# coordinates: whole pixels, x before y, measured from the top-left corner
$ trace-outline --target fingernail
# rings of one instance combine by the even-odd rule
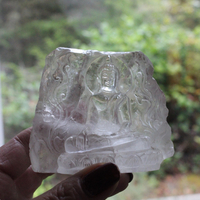
[[[95,196],[101,193],[118,182],[120,178],[120,173],[117,167],[117,166],[112,163],[108,163],[103,165],[102,165],[92,171],[84,176],[83,178],[82,176],[81,184],[83,191],[89,196]]]
[[[133,174],[131,173],[127,173],[129,176],[129,184],[133,179]]]

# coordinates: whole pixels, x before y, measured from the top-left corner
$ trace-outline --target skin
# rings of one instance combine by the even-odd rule
[[[29,155],[29,140],[32,128],[28,128],[20,133],[12,139],[6,144],[0,148],[0,200],[28,200],[32,199],[33,194],[35,190],[39,187],[43,180],[53,174],[48,174],[36,173],[32,170]],[[106,189],[102,192],[96,196],[92,197],[85,193],[80,183],[81,179],[92,171],[98,168],[104,164],[100,163],[86,168],[74,175],[70,176],[65,180],[61,182],[50,190],[38,197],[34,198],[34,200],[86,200],[103,200],[110,196],[114,195],[122,191],[127,187],[131,177],[127,174],[120,174],[120,178],[118,182]]]

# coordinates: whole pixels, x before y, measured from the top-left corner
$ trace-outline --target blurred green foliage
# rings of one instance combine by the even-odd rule
[[[44,180],[42,184],[35,192],[33,196],[33,198],[34,198],[44,193],[52,188],[53,184],[52,182],[51,184],[52,178],[52,176],[51,176],[49,177],[48,177]]]
[[[39,82],[46,55],[59,46],[88,49],[95,49],[105,51],[132,51],[139,50],[145,53],[150,59],[154,66],[154,76],[166,96],[169,113],[168,120],[172,128],[172,138],[174,142],[176,152],[175,156],[164,161],[160,170],[154,173],[160,178],[164,177],[167,173],[172,173],[192,171],[196,173],[200,173],[199,165],[200,161],[200,84],[199,73],[200,75],[200,27],[199,23],[200,17],[200,0],[170,0],[166,1],[154,0],[122,0],[108,0],[94,8],[97,12],[104,9],[103,16],[98,13],[98,17],[102,17],[103,21],[100,19],[91,23],[93,16],[85,18],[81,13],[81,7],[75,3],[69,8],[74,10],[74,17],[66,17],[62,10],[62,5],[55,0],[43,1],[39,0],[35,1],[21,1],[23,2],[1,0],[0,41],[0,50],[2,65],[1,82],[2,80],[3,114],[4,118],[6,139],[10,139],[15,134],[19,131],[31,125],[38,96]],[[92,11],[93,15],[95,15],[95,10]],[[80,26],[83,21],[84,26]]]
[[[7,63],[6,67],[3,72],[1,72],[2,89],[3,105],[3,112],[5,133],[5,137],[6,141],[10,139],[18,132],[30,126],[32,122],[34,114],[35,106],[38,98],[39,82],[39,78],[33,74],[36,72],[34,69],[25,70],[24,68],[20,67],[13,63]]]

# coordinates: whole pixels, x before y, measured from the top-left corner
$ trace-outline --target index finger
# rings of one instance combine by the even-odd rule
[[[32,128],[28,128],[20,133],[12,139],[6,144],[1,147],[0,148],[0,171],[7,174],[8,175],[13,179],[15,180],[16,179],[25,172],[28,167],[30,166],[29,149],[29,141]]]

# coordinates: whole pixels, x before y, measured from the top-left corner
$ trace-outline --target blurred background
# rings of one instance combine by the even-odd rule
[[[146,54],[154,65],[154,77],[165,94],[169,111],[168,121],[172,129],[172,139],[174,143],[176,152],[174,156],[164,161],[159,171],[145,173],[136,173],[133,181],[126,191],[109,199],[114,200],[122,199],[129,200],[196,193],[200,193],[200,74],[200,0],[83,0],[36,0],[32,1],[22,0],[0,0],[0,49],[2,108],[3,121],[5,142],[27,127],[31,126],[39,93],[40,78],[45,64],[45,57],[58,46],[85,49],[94,49],[102,51],[132,51],[139,50]],[[36,196],[49,189],[55,184],[66,177],[63,175],[54,175],[43,182],[42,186],[35,192]]]

